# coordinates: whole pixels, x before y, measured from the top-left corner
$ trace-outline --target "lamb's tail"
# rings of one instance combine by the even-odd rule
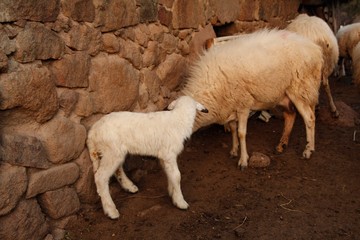
[[[87,146],[89,153],[90,158],[93,164],[93,169],[94,173],[96,173],[98,169],[100,164],[101,154],[96,147],[96,145],[93,141],[91,137],[89,138],[88,136],[87,142]]]

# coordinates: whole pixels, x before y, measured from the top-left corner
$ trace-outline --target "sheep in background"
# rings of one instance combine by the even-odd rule
[[[331,29],[325,21],[318,17],[312,16],[311,17],[306,14],[299,14],[286,28],[286,30],[292,31],[310,39],[321,47],[323,52],[324,65],[323,70],[322,83],[325,89],[329,103],[331,113],[333,117],[339,117],[339,112],[338,112],[334,103],[330,88],[328,79],[335,69],[338,61],[339,55],[339,47],[335,35]]]
[[[315,105],[317,104],[323,64],[322,52],[320,47],[308,39],[297,34],[283,30],[261,30],[250,34],[245,34],[223,44],[210,48],[201,55],[191,68],[190,75],[181,92],[208,106],[209,114],[197,114],[194,126],[194,131],[200,128],[214,123],[236,125],[235,121],[238,121],[238,136],[240,140],[241,154],[238,164],[242,168],[247,167],[249,156],[247,152],[246,143],[247,119],[251,110],[255,111],[272,108],[279,104],[285,111],[285,126],[283,135],[278,146],[285,147],[288,143],[288,136],[292,129],[296,114],[292,105],[294,104],[302,116],[306,125],[307,144],[302,156],[309,159],[315,148]],[[232,149],[231,154],[237,153],[238,149]]]
[[[344,26],[340,27],[336,35],[339,47],[339,55],[341,59],[340,58],[339,75],[342,76],[346,76],[344,64],[345,59],[350,58],[351,58],[351,54],[353,50],[353,49],[360,40],[360,23],[354,23]]]
[[[119,213],[110,195],[109,188],[109,179],[114,174],[117,169],[116,177],[123,189],[133,193],[138,191],[137,187],[126,175],[123,169],[123,164],[127,154],[131,154],[144,155],[158,157],[168,179],[168,191],[174,205],[181,209],[188,209],[188,204],[183,197],[180,186],[181,176],[177,164],[177,157],[183,149],[183,144],[186,139],[190,138],[196,114],[196,110],[207,112],[206,107],[187,96],[182,96],[171,103],[168,107],[172,111],[165,111],[146,113],[124,112],[117,112],[111,113],[103,117],[92,126],[88,134],[87,144],[94,169],[94,174],[97,191],[100,196],[104,212],[111,218],[114,219],[119,217]]]
[[[357,45],[353,48],[352,55],[352,60],[353,76],[354,82],[358,89],[358,90],[360,94],[360,40]]]

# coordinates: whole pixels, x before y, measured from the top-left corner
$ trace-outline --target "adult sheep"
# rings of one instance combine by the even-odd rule
[[[338,61],[339,55],[339,47],[335,35],[329,26],[325,21],[318,17],[313,16],[309,16],[306,14],[299,14],[286,28],[286,30],[292,31],[297,33],[303,36],[308,38],[317,44],[322,48],[324,64],[323,71],[322,79],[322,83],[325,89],[329,103],[331,112],[334,117],[338,117],[339,114],[334,103],[330,88],[328,79],[335,69]]]
[[[352,55],[352,56],[353,62],[352,60],[353,76],[354,82],[358,89],[358,90],[360,94],[360,40],[357,45],[353,48]]]
[[[240,140],[241,154],[238,164],[242,168],[247,167],[249,156],[247,152],[246,143],[247,119],[251,110],[260,110],[272,108],[278,105],[283,106],[285,113],[285,126],[283,136],[280,140],[279,146],[288,145],[288,133],[292,129],[296,114],[292,106],[292,102],[301,114],[305,123],[307,143],[302,157],[309,158],[315,149],[315,105],[317,104],[323,64],[322,50],[318,45],[306,38],[286,30],[269,30],[265,29],[249,34],[245,34],[225,43],[209,49],[203,53],[191,68],[188,78],[181,92],[206,105],[210,113],[206,115],[199,113],[196,118],[194,126],[194,131],[200,128],[214,123],[223,124],[238,122],[238,136]]]
[[[191,136],[196,112],[196,110],[207,112],[205,107],[188,96],[183,96],[171,103],[168,108],[173,110],[147,113],[121,112],[114,112],[104,116],[92,126],[88,134],[87,143],[94,170],[94,176],[98,194],[100,195],[103,208],[105,214],[114,219],[119,217],[119,213],[110,195],[109,188],[109,179],[116,172],[116,177],[123,189],[133,193],[138,191],[137,187],[126,175],[123,169],[123,164],[127,154],[134,154],[158,157],[168,179],[168,191],[172,199],[174,205],[181,209],[188,209],[188,204],[183,197],[180,186],[180,181],[181,177],[177,163],[177,157],[183,149],[184,141]]]
[[[344,64],[345,59],[350,58],[351,60],[351,54],[353,50],[353,49],[360,40],[360,23],[355,23],[351,24],[340,27],[336,35],[339,47],[340,65],[339,74],[342,76],[346,76]]]

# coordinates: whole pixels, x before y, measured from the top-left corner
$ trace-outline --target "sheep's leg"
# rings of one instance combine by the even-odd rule
[[[298,103],[294,102],[295,105],[302,117],[304,121],[306,128],[306,133],[307,143],[304,151],[303,152],[303,158],[310,159],[311,155],[315,150],[315,107],[312,107],[303,103],[299,101]]]
[[[130,192],[130,193],[134,193],[138,192],[138,187],[129,179],[124,171],[123,167],[121,164],[120,166],[114,175],[121,186],[124,190]]]
[[[332,96],[330,87],[329,83],[328,78],[324,78],[322,83],[323,83],[324,88],[329,102],[331,113],[334,118],[338,118],[339,116],[339,112],[338,112],[336,107],[334,103],[333,97]]]
[[[105,214],[109,216],[110,218],[115,219],[119,217],[119,213],[111,197],[109,187],[109,180],[119,166],[120,162],[119,163],[115,162],[115,163],[111,160],[116,159],[122,159],[120,158],[115,158],[110,154],[104,154],[104,155],[100,161],[100,165],[96,172],[94,176],[98,194],[100,196],[103,208]],[[124,161],[124,156],[123,159]]]
[[[187,209],[189,205],[188,204],[184,199],[181,189],[180,185],[181,179],[181,175],[177,165],[176,156],[172,156],[174,157],[168,157],[160,158],[161,165],[162,165],[167,177],[168,183],[168,191],[169,195],[172,199],[174,205],[179,208],[182,209]]]
[[[240,111],[239,111],[237,115],[238,115],[238,133],[240,141],[240,147],[241,151],[240,158],[238,163],[238,167],[241,167],[242,170],[248,166],[248,160],[249,156],[247,150],[246,144],[246,140],[247,124],[248,118],[250,111],[249,109],[245,109]]]
[[[238,156],[238,152],[239,142],[237,131],[237,122],[235,121],[230,121],[228,125],[230,129],[232,136],[232,148],[230,152],[230,154],[232,157],[236,157]]]
[[[340,61],[339,59],[340,63],[340,68],[339,73],[341,78],[342,77],[346,76],[345,67],[345,58],[343,57],[341,57]]]
[[[283,153],[286,147],[288,146],[289,138],[290,135],[296,118],[296,112],[294,111],[289,111],[285,110],[283,113],[284,121],[284,127],[282,135],[279,143],[276,148],[276,151],[279,153]]]

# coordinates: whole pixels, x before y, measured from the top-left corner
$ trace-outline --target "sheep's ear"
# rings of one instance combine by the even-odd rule
[[[196,106],[197,110],[202,111],[200,112],[208,113],[208,109],[201,104],[199,103],[197,103]]]
[[[175,106],[177,102],[177,100],[172,101],[168,106],[167,109],[170,110],[174,109]]]

